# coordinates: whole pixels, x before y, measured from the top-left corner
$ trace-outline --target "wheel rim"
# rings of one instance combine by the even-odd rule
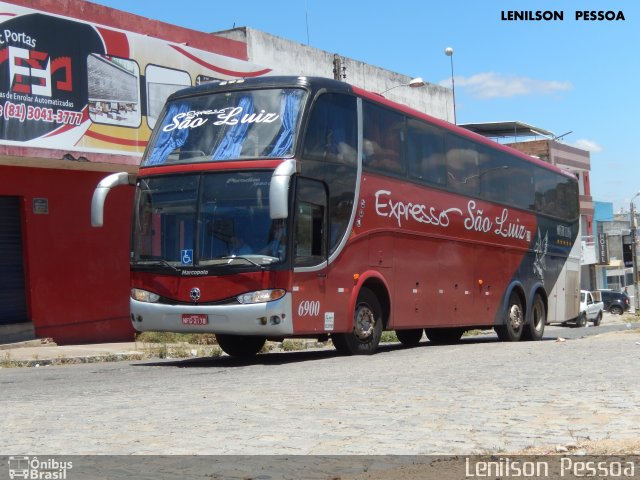
[[[522,308],[516,304],[512,304],[509,313],[509,321],[511,326],[514,331],[518,331],[522,327],[523,323],[523,317]]]
[[[375,329],[376,319],[373,311],[368,305],[362,304],[356,309],[354,333],[359,340],[364,341],[368,340],[372,335]]]

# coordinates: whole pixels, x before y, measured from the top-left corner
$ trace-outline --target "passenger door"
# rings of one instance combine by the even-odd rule
[[[327,217],[328,195],[325,183],[304,177],[297,177],[294,213],[293,263],[294,271],[292,287],[294,326],[294,333],[320,333],[334,330],[334,311],[327,303],[326,293],[328,238],[328,222]]]

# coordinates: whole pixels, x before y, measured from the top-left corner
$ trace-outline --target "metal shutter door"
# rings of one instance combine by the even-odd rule
[[[0,325],[23,322],[27,322],[24,274],[20,205],[19,197],[0,196]]]

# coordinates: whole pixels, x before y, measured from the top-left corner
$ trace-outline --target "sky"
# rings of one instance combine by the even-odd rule
[[[518,120],[551,131],[566,144],[589,150],[591,157],[591,193],[594,201],[613,202],[615,211],[628,210],[630,201],[640,190],[639,120],[640,104],[640,2],[633,0],[416,0],[391,1],[369,0],[255,0],[230,1],[208,0],[92,0],[97,3],[146,17],[205,32],[212,32],[245,26],[403,74],[423,77],[426,81],[449,87],[451,83],[451,59],[444,54],[445,47],[454,48],[453,61],[457,122],[466,123]],[[501,18],[514,11],[563,11],[564,21],[508,21]],[[625,21],[576,20],[576,11],[622,12]]]

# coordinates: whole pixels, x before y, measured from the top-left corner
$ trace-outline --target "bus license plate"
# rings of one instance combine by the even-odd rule
[[[182,325],[208,325],[208,315],[204,314],[182,314]]]

